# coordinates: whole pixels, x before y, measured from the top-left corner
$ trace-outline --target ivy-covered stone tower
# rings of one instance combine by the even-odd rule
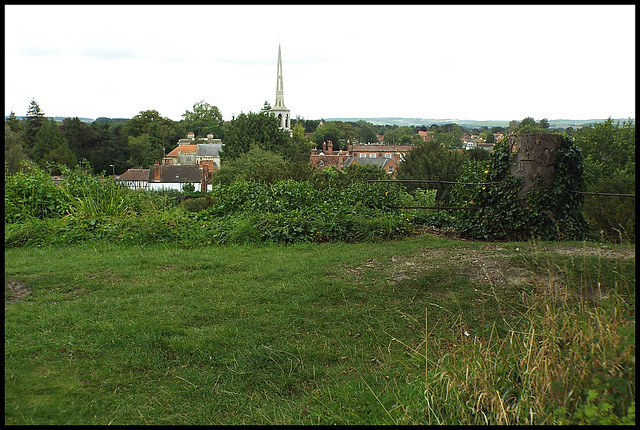
[[[290,111],[284,106],[283,88],[282,65],[281,52],[281,48],[279,43],[278,55],[277,74],[276,99],[274,105],[269,112],[279,119],[279,128],[289,131],[291,130],[291,124]]]

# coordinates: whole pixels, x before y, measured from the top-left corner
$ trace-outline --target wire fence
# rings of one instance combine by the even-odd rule
[[[447,184],[456,185],[479,186],[494,185],[502,183],[500,182],[493,182],[471,183],[436,180],[405,180],[394,179],[390,180],[368,180],[368,182],[384,182],[391,183],[396,182],[411,183],[424,183]],[[393,206],[392,209],[424,209],[447,210],[476,210],[481,209],[484,207],[474,206]],[[600,192],[584,192],[575,190],[569,191],[578,194],[613,197],[630,197],[635,198],[635,194],[598,193]],[[440,185],[436,188],[440,189]]]

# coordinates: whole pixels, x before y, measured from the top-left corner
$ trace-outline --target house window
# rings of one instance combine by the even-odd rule
[[[393,174],[394,170],[393,166],[389,166],[389,170],[388,168],[389,174]]]
[[[385,153],[385,158],[390,159],[391,159],[392,155],[391,153]]]
[[[370,158],[376,158],[377,154],[375,153],[370,153]]]
[[[360,153],[359,156],[361,158],[366,158],[366,153]]]

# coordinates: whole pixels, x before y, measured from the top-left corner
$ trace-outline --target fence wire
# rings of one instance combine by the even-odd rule
[[[484,185],[482,186],[500,184],[501,182],[466,183],[452,181],[430,180],[403,180],[393,179],[391,180],[369,180],[366,182],[381,182],[392,183],[396,182],[417,183],[430,183],[443,184],[464,185],[475,186]],[[474,210],[481,209],[484,207],[468,206],[392,206],[393,209],[414,209],[457,210]],[[598,193],[600,192],[584,192],[575,190],[571,190],[572,193],[587,195],[620,197],[630,197],[635,198],[635,194]]]

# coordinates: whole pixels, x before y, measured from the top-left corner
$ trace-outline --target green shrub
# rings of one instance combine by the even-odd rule
[[[54,184],[52,178],[43,170],[36,168],[29,168],[24,171],[19,171],[12,175],[5,173],[5,224],[23,221],[33,217],[39,219],[62,217],[69,208],[70,204],[62,189]]]
[[[562,137],[556,149],[552,162],[555,167],[549,186],[543,186],[540,180],[536,181],[531,189],[522,197],[519,192],[522,185],[522,179],[511,176],[509,172],[512,156],[510,149],[505,140],[495,146],[482,182],[497,182],[497,184],[477,186],[464,192],[457,192],[457,203],[464,206],[479,206],[478,210],[459,211],[457,228],[462,234],[475,238],[487,240],[508,240],[512,241],[533,239],[548,240],[582,240],[590,237],[590,229],[581,211],[584,196],[571,191],[581,191],[584,182],[582,158],[579,150],[570,138]],[[477,171],[468,172],[464,178],[475,177],[479,179]]]

